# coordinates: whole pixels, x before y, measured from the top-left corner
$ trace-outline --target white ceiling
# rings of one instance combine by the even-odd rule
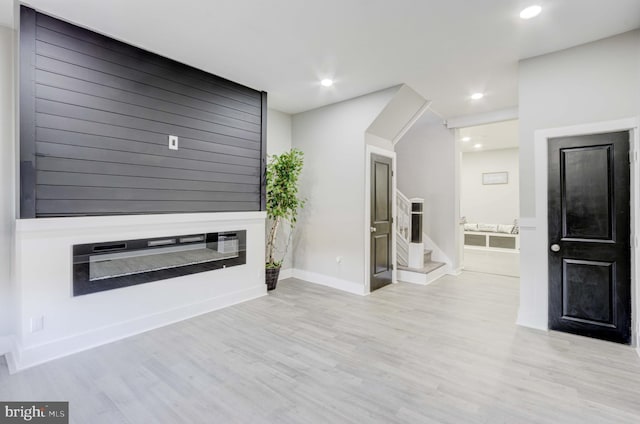
[[[519,147],[518,138],[518,120],[512,120],[501,122],[464,128],[459,130],[459,141],[462,152],[472,152],[513,148]],[[470,137],[470,141],[463,141],[463,137]],[[473,146],[480,144],[483,146],[479,148]]]
[[[392,0],[332,0],[312,1],[290,0],[27,0],[31,6],[53,15],[160,54],[269,93],[270,106],[289,113],[296,113],[405,82],[433,103],[432,107],[446,118],[506,108],[517,104],[517,63],[519,59],[559,50],[640,27],[640,0]],[[0,0],[0,25],[13,26],[13,0]],[[519,10],[532,3],[543,5],[542,15],[528,22],[518,18]],[[337,82],[329,89],[320,86],[319,79],[331,76]],[[486,91],[486,97],[475,103],[467,99],[475,91]]]

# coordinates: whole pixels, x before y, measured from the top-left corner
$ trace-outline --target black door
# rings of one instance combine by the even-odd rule
[[[392,175],[392,159],[384,156],[372,155],[371,162],[371,221],[370,226],[371,236],[370,240],[371,262],[370,290],[373,291],[387,285],[392,282],[392,244],[392,185],[391,181]]]
[[[627,344],[631,340],[630,273],[630,199],[629,134],[625,132],[557,138],[549,140],[549,184],[548,188],[549,250],[549,328],[557,330]]]

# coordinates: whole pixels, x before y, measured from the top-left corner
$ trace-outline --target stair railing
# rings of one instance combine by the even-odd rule
[[[397,236],[397,253],[399,264],[405,266],[407,265],[408,261],[409,242],[411,231],[411,203],[409,200],[404,194],[397,190],[396,192],[397,202],[397,215],[395,224]]]

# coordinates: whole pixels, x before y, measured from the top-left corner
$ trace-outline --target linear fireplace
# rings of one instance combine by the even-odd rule
[[[244,264],[246,263],[246,230],[212,233],[191,234],[156,238],[129,240],[73,245],[73,295],[77,296],[197,273]]]

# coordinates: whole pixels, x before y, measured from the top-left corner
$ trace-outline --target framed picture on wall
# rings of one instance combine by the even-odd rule
[[[508,172],[504,171],[506,172],[502,172],[482,173],[482,184],[485,185],[508,184]]]

